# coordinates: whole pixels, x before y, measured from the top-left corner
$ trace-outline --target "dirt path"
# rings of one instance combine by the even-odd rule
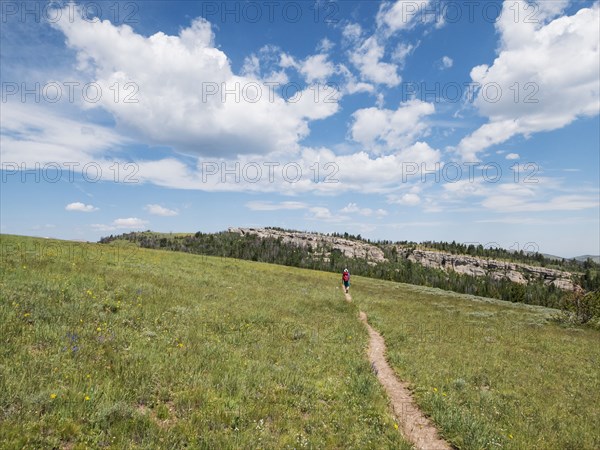
[[[424,415],[413,400],[407,384],[399,381],[385,358],[386,348],[384,338],[369,325],[366,314],[360,310],[360,320],[366,325],[370,337],[369,341],[368,356],[372,366],[379,380],[384,387],[390,399],[396,419],[404,437],[415,445],[417,449],[430,450],[452,450],[451,446],[439,437],[436,429],[433,425]],[[345,293],[346,301],[351,301],[350,295]]]

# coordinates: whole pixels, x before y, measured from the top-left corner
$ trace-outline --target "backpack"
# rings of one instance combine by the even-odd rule
[[[349,274],[348,272],[344,272],[343,275],[343,281],[349,281]]]

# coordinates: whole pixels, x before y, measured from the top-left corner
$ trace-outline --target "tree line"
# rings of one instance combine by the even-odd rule
[[[473,276],[427,267],[398,256],[394,246],[387,243],[378,243],[388,260],[384,262],[371,261],[365,258],[348,257],[327,243],[315,243],[314,245],[302,246],[284,242],[281,238],[264,238],[248,233],[244,235],[232,232],[206,233],[198,232],[193,235],[175,235],[146,232],[134,232],[118,235],[111,235],[100,240],[104,244],[117,240],[127,240],[145,248],[159,249],[223,257],[228,257],[333,272],[340,272],[347,266],[352,273],[368,277],[431,287],[462,293],[516,302],[557,308],[566,303],[571,293],[564,291],[542,281],[531,281],[525,285],[512,282],[506,279],[495,279],[490,276]],[[587,290],[597,290],[600,286],[599,273],[588,268],[584,274],[573,275],[574,281]],[[360,240],[359,236],[350,236],[346,234],[334,236]],[[452,243],[448,248],[460,249],[459,244]]]

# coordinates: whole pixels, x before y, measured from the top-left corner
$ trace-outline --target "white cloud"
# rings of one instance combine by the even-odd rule
[[[338,67],[338,72],[345,77],[345,83],[342,87],[344,93],[349,94],[353,94],[361,92],[373,93],[375,89],[373,85],[369,83],[361,82],[356,80],[356,78],[346,66],[341,63]]]
[[[357,205],[356,203],[349,203],[348,205],[341,209],[343,210],[340,211],[347,213],[356,213],[360,211],[360,209]]]
[[[260,62],[257,56],[253,54],[253,55],[245,58],[243,66],[241,70],[242,75],[253,78],[260,79]]]
[[[469,135],[463,138],[460,142],[457,151],[465,161],[479,161],[478,153],[482,150],[496,144],[504,142],[519,132],[519,126],[516,120],[508,119],[502,121],[486,123]]]
[[[520,159],[520,155],[516,153],[510,153],[506,155],[506,159],[509,160],[516,160]]]
[[[442,194],[442,199],[451,201],[458,199],[463,200],[463,199],[476,196],[477,197],[485,196],[489,192],[483,183],[482,178],[466,179],[461,179],[455,182],[443,184],[444,194]]]
[[[133,230],[146,228],[148,223],[147,221],[137,218],[118,218],[113,221],[110,225],[102,224],[92,224],[91,227],[98,231],[113,231],[123,229],[128,229]]]
[[[524,3],[519,6],[520,17],[528,17],[532,20],[541,21],[546,21],[553,18],[562,13],[571,0],[554,0],[552,1],[539,1],[534,4],[536,8],[529,7],[528,9]],[[524,8],[527,8],[524,12]]]
[[[68,211],[91,212],[99,210],[97,209],[99,208],[93,206],[93,205],[81,203],[82,202],[74,202],[67,205],[66,205],[65,209]]]
[[[317,51],[326,53],[333,49],[335,47],[335,43],[332,42],[332,41],[327,38],[323,38],[319,43],[317,47]]]
[[[394,87],[400,84],[401,78],[397,72],[398,67],[393,64],[380,61],[384,58],[385,47],[377,41],[377,38],[374,34],[352,49],[349,54],[349,59],[360,72],[361,76],[364,80],[370,81],[379,84],[383,84],[389,87]]]
[[[429,9],[432,0],[413,1],[415,0],[398,0],[394,2],[386,2],[382,3],[377,14],[376,20],[379,28],[386,28],[390,34],[400,30],[406,30],[415,26],[420,19],[424,23],[430,19],[421,16],[421,11]]]
[[[433,104],[414,99],[400,104],[397,110],[381,109],[372,107],[355,111],[352,116],[354,121],[351,127],[351,133],[352,139],[370,149],[374,150],[383,145],[384,149],[392,149],[397,150],[413,143],[416,138],[423,135],[427,128],[425,117],[434,113],[435,109]]]
[[[56,108],[52,109],[32,103],[7,102],[2,104],[2,143],[0,151],[4,163],[11,161],[19,161],[31,166],[37,163],[42,164],[79,162],[79,173],[82,167],[89,162],[98,162],[98,156],[109,150],[114,150],[130,141],[110,129],[102,126],[81,121],[58,114]],[[109,171],[103,171],[103,174],[108,175]],[[63,175],[67,176],[67,169]]]
[[[283,68],[291,68],[289,67],[297,68],[298,64],[292,56],[287,54],[288,53],[282,53],[280,56],[280,61],[279,65]]]
[[[102,92],[111,93],[115,84],[122,87],[127,83],[133,83],[127,91],[123,89],[123,96],[137,90],[134,96],[138,103],[115,102],[112,95],[103,95],[97,103],[85,107],[101,107],[112,114],[120,127],[139,133],[152,144],[168,145],[187,154],[228,155],[257,153],[263,154],[278,150],[294,148],[300,140],[309,134],[309,115],[295,103],[286,102],[275,89],[275,95],[256,77],[260,68],[259,61],[249,57],[244,68],[246,77],[233,74],[227,54],[215,47],[211,24],[202,18],[195,19],[189,27],[181,30],[177,36],[170,36],[160,32],[148,37],[142,36],[126,25],[116,26],[107,21],[85,21],[76,13],[70,21],[68,12],[64,9],[61,20],[53,25],[66,35],[68,46],[76,50],[80,69],[92,74]],[[334,113],[338,108],[321,108],[318,117],[323,118],[323,112]],[[273,117],[277,117],[277,126],[273,126]],[[265,53],[274,53],[272,48]],[[283,75],[274,73],[279,79]]]
[[[144,220],[137,218],[121,218],[114,220],[113,225],[118,228],[122,228],[139,229],[144,228],[148,222]]]
[[[413,206],[417,205],[421,203],[421,199],[419,195],[414,193],[407,193],[400,196],[388,196],[391,203],[401,204],[402,205]]]
[[[580,193],[575,194],[561,186],[560,182],[552,179],[539,177],[536,182],[498,183],[484,182],[483,178],[467,179],[461,180],[454,183],[444,183],[443,188],[443,194],[438,198],[447,204],[457,204],[480,205],[490,211],[500,213],[515,213],[520,212],[529,213],[551,211],[574,211],[587,209],[598,208],[597,191],[590,194]]]
[[[326,81],[335,71],[334,64],[327,60],[328,55],[324,54],[318,54],[309,57],[301,63],[299,71],[304,76],[306,83],[312,83],[315,81]]]
[[[373,216],[374,215],[378,217],[382,217],[388,214],[384,209],[380,209],[374,210],[370,208],[361,208],[355,203],[350,203],[339,211],[342,213],[353,214],[358,214],[367,217]]]
[[[515,8],[519,10],[523,18],[533,10],[525,2],[504,2],[502,14],[495,26],[501,37],[499,54],[491,66],[483,65],[472,68],[471,79],[482,86],[474,103],[481,114],[489,118],[489,122],[462,140],[456,150],[466,159],[477,158],[478,153],[492,145],[500,143],[518,134],[527,136],[532,133],[557,129],[569,124],[579,117],[597,115],[600,109],[600,94],[598,83],[600,77],[599,52],[600,30],[598,23],[600,12],[598,2],[589,8],[582,8],[574,15],[549,20],[564,9],[566,2],[538,2],[540,17],[536,20],[514,20]]]
[[[403,43],[399,43],[396,48],[393,52],[391,57],[393,61],[397,63],[402,69],[406,61],[407,57],[411,55],[415,50],[419,44],[415,45]]]
[[[346,43],[357,43],[360,38],[362,34],[362,29],[360,25],[356,23],[350,23],[345,26],[342,31],[342,37]]]
[[[553,197],[545,201],[527,201],[512,195],[495,194],[488,197],[481,203],[485,207],[500,212],[532,212],[555,211],[575,211],[584,209],[597,208],[598,204],[597,198],[587,196],[575,195],[565,195]]]
[[[444,56],[441,61],[442,67],[445,68],[450,68],[452,67],[454,62],[453,59],[447,56]]]
[[[294,210],[305,209],[309,206],[302,202],[289,201],[279,202],[278,203],[266,201],[251,201],[244,204],[247,208],[253,211],[267,211],[290,210]]]
[[[144,209],[148,211],[151,214],[166,217],[173,216],[177,216],[178,212],[175,210],[169,209],[157,204],[147,204]]]
[[[346,219],[345,217],[341,216],[334,216],[328,208],[324,207],[310,207],[309,210],[311,214],[310,219],[320,220],[329,222],[334,221],[340,221]]]
[[[297,60],[289,54],[283,53],[279,54],[279,66],[285,69],[292,68],[297,70],[304,78],[306,83],[310,84],[318,81],[322,83],[326,82],[330,76],[336,73],[336,68],[334,64],[328,60],[328,56],[326,52],[312,55],[300,61]]]

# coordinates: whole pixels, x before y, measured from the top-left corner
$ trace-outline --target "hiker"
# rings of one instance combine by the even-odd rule
[[[342,279],[346,294],[347,293],[348,293],[350,285],[350,274],[347,268],[343,271]]]

